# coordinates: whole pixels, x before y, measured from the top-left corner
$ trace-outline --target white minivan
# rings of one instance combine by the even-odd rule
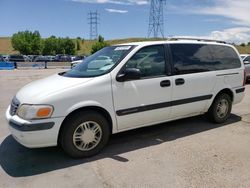
[[[22,88],[13,99],[6,113],[10,131],[15,139],[24,146],[31,148],[44,147],[60,145],[70,156],[78,158],[91,156],[100,151],[107,143],[110,135],[116,133],[128,130],[206,113],[211,121],[218,123],[226,122],[230,114],[232,105],[238,103],[243,99],[245,87],[244,65],[236,49],[231,45],[216,41],[202,40],[173,39],[165,41],[129,43],[106,47],[89,57],[72,69],[31,83]]]

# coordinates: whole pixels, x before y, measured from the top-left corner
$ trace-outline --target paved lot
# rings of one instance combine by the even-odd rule
[[[0,171],[0,187],[34,187],[38,188],[61,187],[89,187],[93,188],[102,187],[207,187],[223,187],[227,188],[244,187],[250,187],[250,84],[246,88],[246,96],[241,104],[234,106],[232,115],[230,119],[227,123],[220,125],[211,124],[206,121],[205,116],[201,116],[172,122],[151,127],[131,131],[112,136],[109,144],[102,153],[92,158],[79,160],[73,160],[68,157],[58,148],[32,149],[27,149],[16,143],[10,135],[7,126],[4,115],[6,109],[11,99],[18,89],[30,81],[38,79],[63,70],[57,69],[49,69],[47,70],[28,70],[0,71]]]

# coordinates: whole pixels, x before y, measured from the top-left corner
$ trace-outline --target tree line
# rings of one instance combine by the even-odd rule
[[[72,55],[76,54],[76,51],[80,51],[81,47],[80,43],[85,41],[79,37],[76,38],[78,39],[71,39],[67,37],[66,38],[62,38],[54,36],[44,39],[42,39],[40,33],[37,31],[32,32],[27,30],[28,31],[21,31],[12,35],[11,41],[13,48],[21,53],[21,54],[26,55],[46,55],[65,54]],[[94,53],[104,47],[109,45],[103,40],[105,39],[101,36],[99,36],[97,41],[93,45],[90,53]]]
[[[246,43],[248,44],[244,43],[241,43],[240,46],[245,47],[246,46],[250,46],[250,42]]]

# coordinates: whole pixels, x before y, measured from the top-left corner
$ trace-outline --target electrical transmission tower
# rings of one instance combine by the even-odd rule
[[[148,35],[148,39],[152,33],[154,38],[158,38],[160,35],[163,39],[164,37],[164,18],[163,9],[166,2],[166,0],[151,0],[150,11],[149,22]]]
[[[89,22],[88,24],[90,25],[90,40],[94,40],[98,38],[98,25],[99,15],[97,11],[93,12],[91,10],[88,14],[88,18]]]

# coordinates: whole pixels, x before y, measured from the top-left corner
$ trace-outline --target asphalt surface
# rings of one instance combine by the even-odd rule
[[[94,157],[86,159],[76,160],[70,158],[66,155],[57,147],[38,149],[28,149],[20,145],[10,136],[7,123],[5,119],[5,111],[11,99],[20,88],[33,80],[62,71],[61,69],[48,69],[46,70],[26,70],[0,71],[0,172],[0,187],[30,187],[32,188],[69,187],[93,188],[104,187],[210,187],[230,188],[240,187],[250,187],[250,85],[246,86],[245,98],[241,103],[234,106],[231,117],[228,122],[220,125],[211,124],[207,120],[205,116],[200,116],[171,122],[118,134],[112,136],[108,145],[101,153]]]

